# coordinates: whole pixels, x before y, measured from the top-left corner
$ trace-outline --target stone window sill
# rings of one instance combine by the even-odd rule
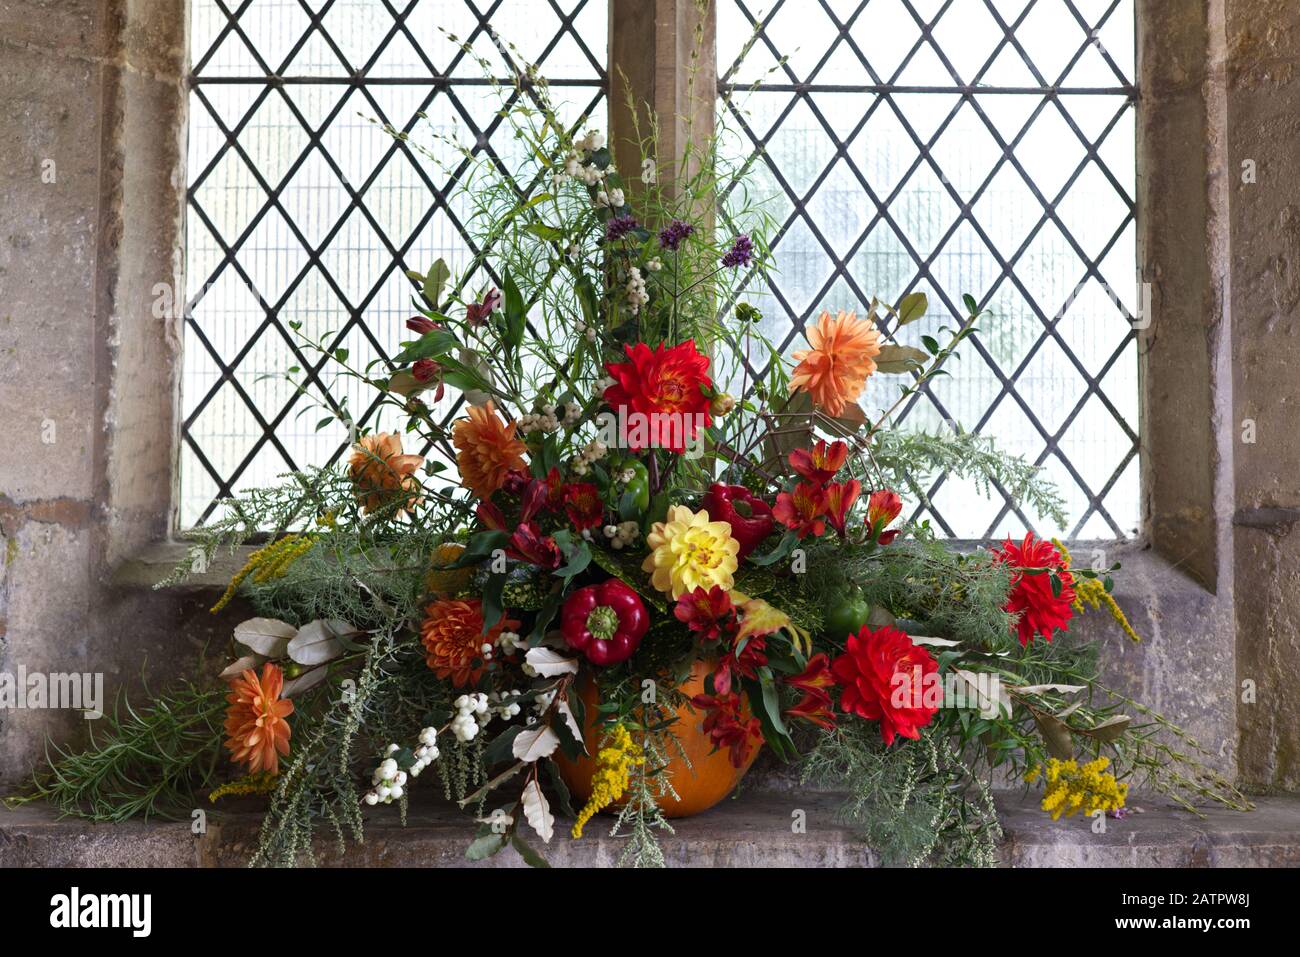
[[[1006,793],[997,798],[1006,836],[999,856],[1003,867],[1300,867],[1300,797],[1259,798],[1256,811],[1248,813],[1209,809],[1204,819],[1152,802],[1123,820],[1108,820],[1105,834],[1094,834],[1087,819],[1051,821],[1028,796]],[[109,826],[59,817],[48,807],[31,805],[12,811],[0,810],[0,867],[41,866],[110,867],[233,867],[247,864],[262,816],[256,810],[208,811],[206,834],[193,836],[189,822],[132,822]],[[749,791],[700,816],[675,822],[675,834],[661,837],[669,867],[879,867],[877,855],[833,822],[839,799],[833,794]],[[395,810],[369,811],[365,843],[339,857],[332,839],[319,841],[320,862],[327,865],[454,867],[468,864],[463,855],[470,836],[465,816],[449,806],[413,806],[407,827],[401,828]],[[612,867],[624,843],[607,835],[606,818],[595,821],[581,841],[571,841],[560,825],[545,855],[554,866]],[[488,861],[492,866],[523,866],[518,856],[508,851]],[[807,833],[791,833],[793,810],[806,811]]]

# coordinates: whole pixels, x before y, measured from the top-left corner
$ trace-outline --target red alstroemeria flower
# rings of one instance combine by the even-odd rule
[[[809,535],[820,536],[825,530],[826,493],[824,489],[809,482],[802,482],[795,487],[792,493],[779,492],[773,511],[773,516],[802,539]]]
[[[549,504],[549,490],[545,480],[533,479],[526,486],[521,496],[521,511],[520,522],[525,523],[531,522],[538,513]]]
[[[817,725],[827,730],[832,730],[835,726],[835,718],[829,697],[823,695],[810,693],[803,696],[797,704],[784,713],[787,717],[805,720]]]
[[[500,308],[503,300],[501,292],[494,287],[483,297],[482,301],[468,304],[466,308],[466,320],[471,325],[478,325],[487,320],[494,311]]]
[[[690,630],[699,632],[702,641],[717,641],[725,635],[734,633],[737,622],[735,609],[728,592],[718,585],[706,590],[702,586],[682,595],[674,608],[674,613],[678,620],[686,624]]]
[[[578,531],[599,527],[602,523],[604,512],[604,504],[597,486],[590,483],[573,483],[565,486],[563,494],[564,510],[571,524]],[[539,482],[544,494],[547,484]]]
[[[552,570],[559,567],[563,558],[556,542],[551,537],[542,535],[534,523],[520,523],[512,535],[506,549],[506,554],[513,559],[524,561],[545,569]]]
[[[762,741],[762,728],[757,718],[742,719],[740,696],[733,693],[720,693],[714,696],[698,695],[691,699],[691,705],[707,713],[702,727],[717,749],[728,748],[730,761],[735,768],[744,767],[753,745]]]
[[[798,703],[786,712],[788,716],[809,721],[829,730],[835,726],[830,691],[836,684],[831,672],[829,658],[824,652],[810,658],[804,671],[798,675],[784,679],[785,684],[805,692]]]
[[[757,678],[757,669],[767,665],[768,659],[765,652],[766,642],[763,637],[751,636],[742,641],[743,647],[737,655],[734,645],[730,653],[720,659],[713,676],[714,688],[721,694],[726,694],[731,691],[734,673],[751,680]]]
[[[423,316],[418,316],[406,319],[406,327],[410,330],[422,336],[434,331],[442,328],[441,324],[435,322]]]
[[[938,672],[938,664],[923,646],[915,645],[906,633],[887,625],[873,631],[866,625],[855,635],[848,635],[845,653],[831,661],[832,674],[842,689],[839,707],[864,719],[879,721],[883,740],[888,747],[897,736],[917,740],[921,729],[932,721],[939,708],[926,705],[923,692],[926,676]],[[918,675],[922,684],[916,687]]]
[[[545,482],[548,492],[547,508],[553,511],[559,510],[563,506],[565,485],[564,481],[557,467],[553,466],[546,475]]]
[[[894,521],[902,511],[903,505],[902,499],[893,490],[883,489],[872,492],[868,500],[868,512],[866,520],[870,537],[881,545],[888,545],[899,534],[897,529],[886,531],[888,525]]]
[[[425,358],[416,361],[411,368],[411,373],[416,380],[422,383],[426,383],[432,381],[440,374],[441,368],[433,359]]]
[[[507,494],[522,496],[534,479],[528,471],[520,469],[513,469],[506,473],[502,488]]]
[[[506,519],[501,509],[490,501],[480,501],[476,507],[476,515],[480,523],[489,530],[506,531]]]
[[[1051,542],[1036,539],[1030,531],[1019,546],[1007,538],[1000,548],[992,549],[996,562],[1012,565],[1011,588],[1005,610],[1018,617],[1015,627],[1021,646],[1027,645],[1037,634],[1049,642],[1056,630],[1068,630],[1068,623],[1073,614],[1072,604],[1075,599],[1072,575],[1067,571],[1063,558]],[[1051,575],[1046,571],[1030,574],[1022,569],[1054,569],[1061,586],[1059,594],[1053,594]]]
[[[826,486],[826,517],[830,525],[842,538],[845,534],[848,514],[861,493],[861,483],[854,478],[844,483],[833,483]]]
[[[668,348],[663,342],[653,351],[644,343],[624,346],[628,361],[607,364],[606,369],[615,382],[604,391],[604,400],[617,412],[636,413],[645,426],[644,430],[625,422],[624,442],[632,452],[640,451],[650,444],[644,433],[650,429],[657,433],[658,445],[677,453],[683,453],[687,442],[695,442],[700,427],[711,426],[710,412],[712,381],[708,373],[709,359],[697,350],[693,339]]]
[[[802,478],[816,485],[823,485],[832,480],[847,460],[848,448],[846,441],[838,440],[828,444],[825,440],[819,440],[811,449],[797,449],[791,452],[788,458],[789,464]]]
[[[807,693],[815,693],[823,695],[829,700],[829,689],[835,686],[835,681],[830,669],[830,662],[826,653],[820,653],[810,658],[804,671],[798,675],[784,679],[784,683]]]

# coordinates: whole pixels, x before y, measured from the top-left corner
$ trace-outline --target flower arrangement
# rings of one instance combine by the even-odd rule
[[[1136,639],[1110,595],[1112,568],[1077,568],[1061,545],[1034,537],[964,553],[904,516],[937,470],[998,482],[1030,506],[1059,519],[1060,501],[1032,467],[971,434],[932,435],[895,429],[894,411],[940,374],[983,317],[972,297],[952,327],[911,341],[908,328],[929,309],[923,293],[871,304],[864,314],[826,309],[788,360],[762,334],[762,315],[739,294],[748,278],[771,268],[765,212],[726,200],[747,170],[725,168],[708,149],[661,176],[653,117],[639,133],[639,175],[618,169],[602,134],[564,125],[539,77],[528,75],[503,115],[521,146],[515,169],[474,155],[465,197],[480,256],[455,283],[442,261],[418,274],[408,339],[391,362],[358,367],[326,337],[302,338],[340,378],[369,388],[376,408],[342,465],[315,468],[232,501],[227,516],[199,531],[184,572],[272,529],[218,605],[240,596],[258,612],[233,631],[239,657],[222,673],[231,690],[198,684],[109,728],[134,746],[55,755],[56,774],[37,781],[37,792],[72,810],[108,817],[163,812],[183,792],[271,793],[257,863],[295,863],[309,856],[317,825],[360,839],[367,807],[405,803],[423,773],[479,823],[466,851],[475,860],[511,849],[538,864],[563,811],[577,840],[608,809],[630,864],[663,863],[655,838],[705,767],[729,789],[762,750],[796,767],[803,780],[844,790],[845,814],[891,860],[990,863],[999,835],[988,787],[995,770],[1047,786],[1042,808],[1053,816],[1119,812],[1131,779],[1189,806],[1203,796],[1241,807],[1245,800],[1198,760],[1193,744],[1160,716],[1103,688],[1097,676],[1102,647],[1056,640],[1085,605],[1106,606]],[[208,729],[224,710],[225,733],[178,734],[155,789],[128,762],[159,737],[157,724],[194,713]],[[329,419],[356,428],[345,400],[325,399]],[[863,408],[898,394],[877,418]],[[316,372],[289,374],[305,393]]]

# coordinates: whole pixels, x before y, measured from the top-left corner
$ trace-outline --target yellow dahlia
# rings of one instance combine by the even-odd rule
[[[502,487],[510,470],[523,470],[526,446],[516,438],[516,422],[505,423],[499,418],[493,403],[489,400],[484,406],[468,406],[468,418],[458,420],[453,427],[453,443],[458,452],[457,462],[463,484],[477,496],[485,499]]]
[[[789,380],[790,395],[802,390],[808,391],[817,406],[833,416],[841,415],[848,404],[856,401],[864,389],[867,378],[877,370],[874,359],[880,352],[879,334],[870,319],[859,320],[854,312],[839,311],[834,319],[824,310],[815,324],[804,331],[811,349],[794,351],[793,357],[798,363]]]
[[[677,598],[698,588],[708,589],[717,585],[727,592],[731,589],[738,564],[739,543],[732,537],[730,523],[723,521],[711,521],[707,511],[693,512],[685,506],[675,506],[669,509],[667,521],[655,523],[646,539],[651,552],[641,567],[651,576],[654,587]]]

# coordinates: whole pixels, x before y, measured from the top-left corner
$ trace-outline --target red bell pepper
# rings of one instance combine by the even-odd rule
[[[712,521],[727,521],[731,526],[732,536],[741,546],[736,558],[743,559],[771,534],[774,528],[774,520],[771,507],[744,486],[714,483],[709,489],[702,503]],[[749,514],[745,514],[736,507],[738,503]]]
[[[561,613],[561,632],[569,647],[584,654],[591,663],[600,666],[615,664],[629,658],[639,645],[649,626],[649,615],[641,599],[633,589],[618,579],[610,579],[599,584],[587,586],[574,591],[564,603]]]

